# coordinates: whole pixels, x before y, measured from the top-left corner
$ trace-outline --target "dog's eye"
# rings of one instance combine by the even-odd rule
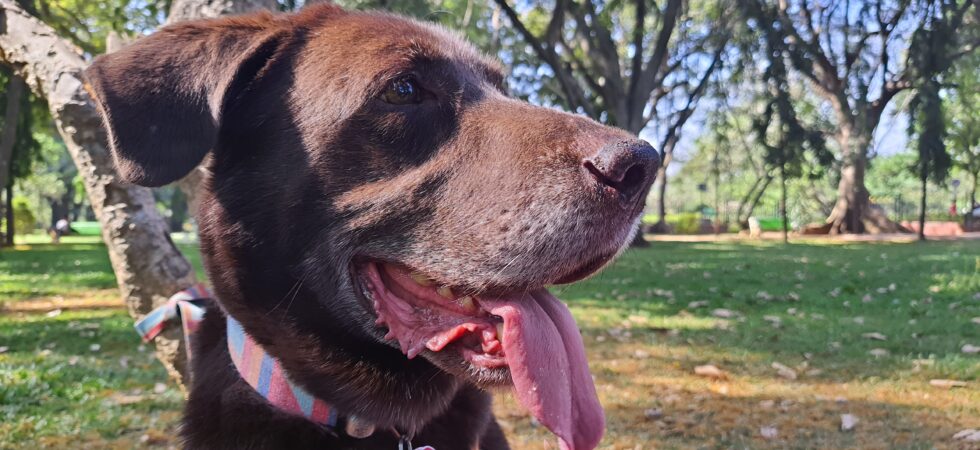
[[[382,100],[390,104],[397,105],[416,104],[422,101],[421,90],[418,86],[415,81],[410,78],[404,77],[392,81],[381,96]]]

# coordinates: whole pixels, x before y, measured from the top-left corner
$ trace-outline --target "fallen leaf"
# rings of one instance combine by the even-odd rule
[[[773,400],[764,400],[759,402],[759,406],[766,409],[770,409],[774,407],[775,407],[775,401]]]
[[[153,392],[157,394],[161,394],[165,392],[167,388],[167,386],[163,383],[158,382],[154,384]]]
[[[644,415],[647,419],[654,420],[659,419],[663,417],[663,411],[659,408],[651,408],[653,409],[648,409],[644,411]]]
[[[876,357],[882,357],[887,356],[891,353],[886,349],[880,348],[874,348],[869,351],[869,354]]]
[[[980,429],[965,429],[960,431],[953,435],[952,440],[961,440],[969,442],[980,442]]]
[[[872,296],[869,294],[865,294],[862,299],[863,304],[864,303],[868,303],[873,301],[874,300]]]
[[[89,347],[89,350],[92,352],[99,352],[101,349],[101,345],[97,343],[93,344],[92,343]]]
[[[971,319],[971,322],[975,324],[980,325],[980,317],[975,317]]]
[[[961,349],[962,353],[971,354],[975,354],[980,353],[980,347],[969,344],[964,344]]]
[[[882,341],[886,341],[888,337],[881,333],[875,332],[871,332],[869,333],[863,333],[862,336],[863,338],[868,339]]]
[[[115,393],[109,398],[114,402],[119,405],[129,405],[141,402],[145,399],[142,395],[136,395],[121,393]]]
[[[796,380],[798,375],[797,375],[796,371],[789,367],[778,362],[774,362],[770,365],[773,369],[777,370],[778,375],[783,378],[791,380]]]
[[[712,315],[719,318],[733,318],[739,315],[737,312],[727,309],[721,308],[716,309],[712,310]]]
[[[841,421],[840,426],[841,431],[850,431],[854,429],[860,420],[855,416],[851,414],[842,414],[840,417]]]
[[[0,354],[5,353],[9,350],[9,347],[7,346],[0,346]]]
[[[853,318],[854,323],[861,325],[863,325],[865,321],[865,320],[863,317],[859,316]]]
[[[967,386],[966,382],[958,380],[940,379],[932,379],[929,383],[931,386],[939,388],[947,389],[963,387]]]
[[[724,371],[713,365],[701,365],[695,367],[694,372],[697,375],[708,378],[717,379],[728,379],[728,374]]]
[[[778,430],[774,427],[770,426],[765,426],[760,428],[760,434],[763,438],[768,439],[772,439],[776,438],[778,434]]]
[[[46,317],[51,318],[59,316],[62,312],[62,310],[60,309],[55,309],[50,311],[45,314]]]
[[[638,359],[645,359],[650,357],[650,355],[648,352],[641,350],[636,350],[634,353],[634,357]]]
[[[702,300],[700,301],[694,301],[689,303],[688,305],[688,309],[697,309],[708,305],[710,303],[707,301]]]

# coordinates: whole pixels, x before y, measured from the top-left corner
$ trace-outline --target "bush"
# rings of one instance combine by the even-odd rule
[[[30,207],[27,199],[22,197],[14,197],[13,201],[14,223],[15,234],[22,235],[29,234],[34,231],[36,224],[36,216]]]
[[[665,220],[675,234],[698,234],[700,231],[701,216],[697,213],[680,213],[676,214],[668,214]]]

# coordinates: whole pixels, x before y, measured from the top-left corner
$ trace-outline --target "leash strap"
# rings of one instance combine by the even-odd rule
[[[133,325],[145,343],[152,340],[163,331],[169,321],[179,318],[181,320],[186,347],[186,352],[189,360],[192,356],[191,338],[203,319],[205,310],[201,303],[212,297],[205,284],[197,284],[178,292],[169,298],[166,303],[156,308]]]

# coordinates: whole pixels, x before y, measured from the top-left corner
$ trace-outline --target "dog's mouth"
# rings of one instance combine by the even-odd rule
[[[409,358],[413,358],[427,349],[433,352],[440,352],[452,344],[464,359],[477,368],[494,369],[508,366],[501,340],[504,334],[504,323],[501,317],[493,314],[477,297],[464,294],[461,289],[442,285],[423,274],[414,272],[403,266],[391,263],[369,262],[362,266],[361,273],[377,316],[376,325],[387,327],[389,331],[384,338],[397,341],[402,350]]]
[[[517,399],[544,425],[557,435],[567,448],[591,448],[601,438],[604,420],[589,371],[580,334],[568,308],[543,287],[514,289],[510,294],[473,294],[465,288],[442,285],[435,279],[397,263],[368,261],[356,264],[355,270],[366,298],[375,312],[377,325],[388,329],[385,339],[393,340],[410,359],[424,353],[429,360],[441,361],[440,367],[446,368],[448,358],[466,369],[454,371],[480,374],[477,381],[495,380],[499,383],[512,381]],[[559,280],[566,283],[587,276],[603,265],[593,260]]]

